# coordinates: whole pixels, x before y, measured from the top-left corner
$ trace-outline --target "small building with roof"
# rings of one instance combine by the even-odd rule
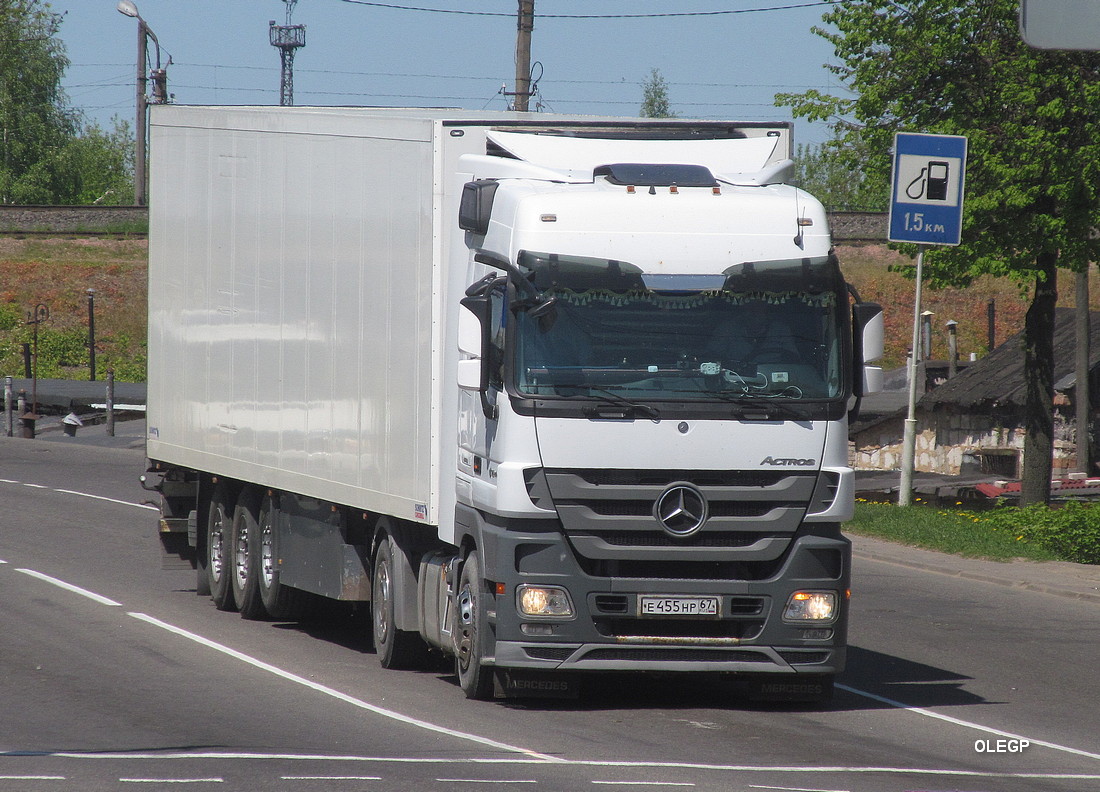
[[[983,358],[972,363],[954,377],[925,392],[919,399],[916,410],[917,432],[914,466],[917,471],[953,475],[982,473],[1009,478],[1019,478],[1025,432],[1026,395],[1022,333],[1014,335]],[[1054,347],[1054,477],[1066,474],[1076,468],[1075,371],[1075,309],[1060,308],[1056,309]],[[863,415],[851,428],[852,464],[859,470],[891,470],[900,468],[907,401],[894,395],[884,394],[881,410],[870,396]],[[1090,401],[1093,427],[1100,407],[1100,313],[1090,313]],[[1092,459],[1097,459],[1098,437],[1091,436]]]

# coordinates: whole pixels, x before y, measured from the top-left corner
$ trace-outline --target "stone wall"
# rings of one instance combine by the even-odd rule
[[[9,233],[53,231],[64,233],[99,232],[115,231],[120,229],[147,228],[148,218],[148,208],[137,206],[38,206],[0,205],[0,233]]]

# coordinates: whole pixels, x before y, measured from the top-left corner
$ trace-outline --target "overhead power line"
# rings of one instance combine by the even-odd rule
[[[770,7],[708,11],[629,14],[535,14],[536,18],[547,19],[638,19],[680,17],[705,17],[788,10],[819,6],[833,5],[840,0],[814,0],[809,2]],[[348,3],[397,10],[458,15],[497,17],[516,17],[513,12],[494,12],[445,9],[402,5],[365,0],[341,0]]]

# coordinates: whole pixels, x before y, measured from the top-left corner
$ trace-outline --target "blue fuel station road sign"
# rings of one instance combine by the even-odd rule
[[[896,133],[888,237],[889,241],[936,245],[960,245],[967,142],[967,137],[909,133]]]

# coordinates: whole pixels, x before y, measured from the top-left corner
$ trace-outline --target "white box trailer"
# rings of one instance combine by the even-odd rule
[[[163,539],[194,556],[201,584],[220,606],[254,618],[286,610],[298,591],[373,603],[375,640],[385,666],[411,665],[426,643],[454,654],[466,693],[483,698],[500,670],[507,685],[529,672],[609,669],[775,671],[826,684],[843,662],[847,544],[834,529],[852,508],[844,413],[863,385],[862,362],[875,354],[874,309],[856,311],[856,338],[820,203],[782,182],[792,148],[790,126],[398,109],[162,106],[151,109],[148,455],[164,499]],[[641,568],[662,558],[652,535],[621,556],[640,570],[617,578],[616,550],[577,524],[573,473],[583,468],[665,470],[666,483],[631,488],[651,514],[630,517],[644,533],[665,532],[670,562],[705,563],[714,538],[692,549],[687,534],[736,528],[707,513],[734,490],[760,501],[759,485],[692,474],[692,467],[769,469],[787,464],[807,469],[767,478],[776,493],[797,488],[802,494],[766,513],[787,523],[783,538],[756,536],[743,560],[766,556],[783,579],[805,539],[807,558],[829,552],[827,596],[801,583],[814,605],[827,609],[828,638],[798,638],[796,652],[817,641],[813,669],[799,669],[770,645],[753,654],[729,652],[750,631],[780,621],[780,608],[761,593],[753,628],[735,622],[733,593],[755,587],[743,581],[704,584],[687,568],[670,589]],[[626,359],[532,365],[521,326],[570,322],[574,304],[629,302],[640,289],[659,303],[717,311],[765,296],[813,330],[813,360],[736,371],[707,352],[657,354],[640,370]],[[630,579],[630,619],[669,633],[621,658],[605,650],[622,642],[585,603]],[[671,495],[701,504],[700,520],[686,534],[659,512]],[[687,371],[692,380],[722,388],[710,397],[652,384]],[[662,648],[678,641],[711,653],[665,662]],[[524,558],[586,554],[556,571]],[[763,462],[731,455],[733,445],[775,450]],[[565,370],[571,380],[559,390],[544,383]],[[605,384],[622,376],[643,377],[645,385]],[[672,629],[661,617],[677,613],[689,619]],[[491,597],[520,614],[503,618]],[[575,394],[577,377],[599,384]],[[635,386],[657,406],[638,405]],[[630,272],[630,287],[607,281]],[[721,619],[722,630],[691,628]],[[628,495],[606,490],[611,503]]]

